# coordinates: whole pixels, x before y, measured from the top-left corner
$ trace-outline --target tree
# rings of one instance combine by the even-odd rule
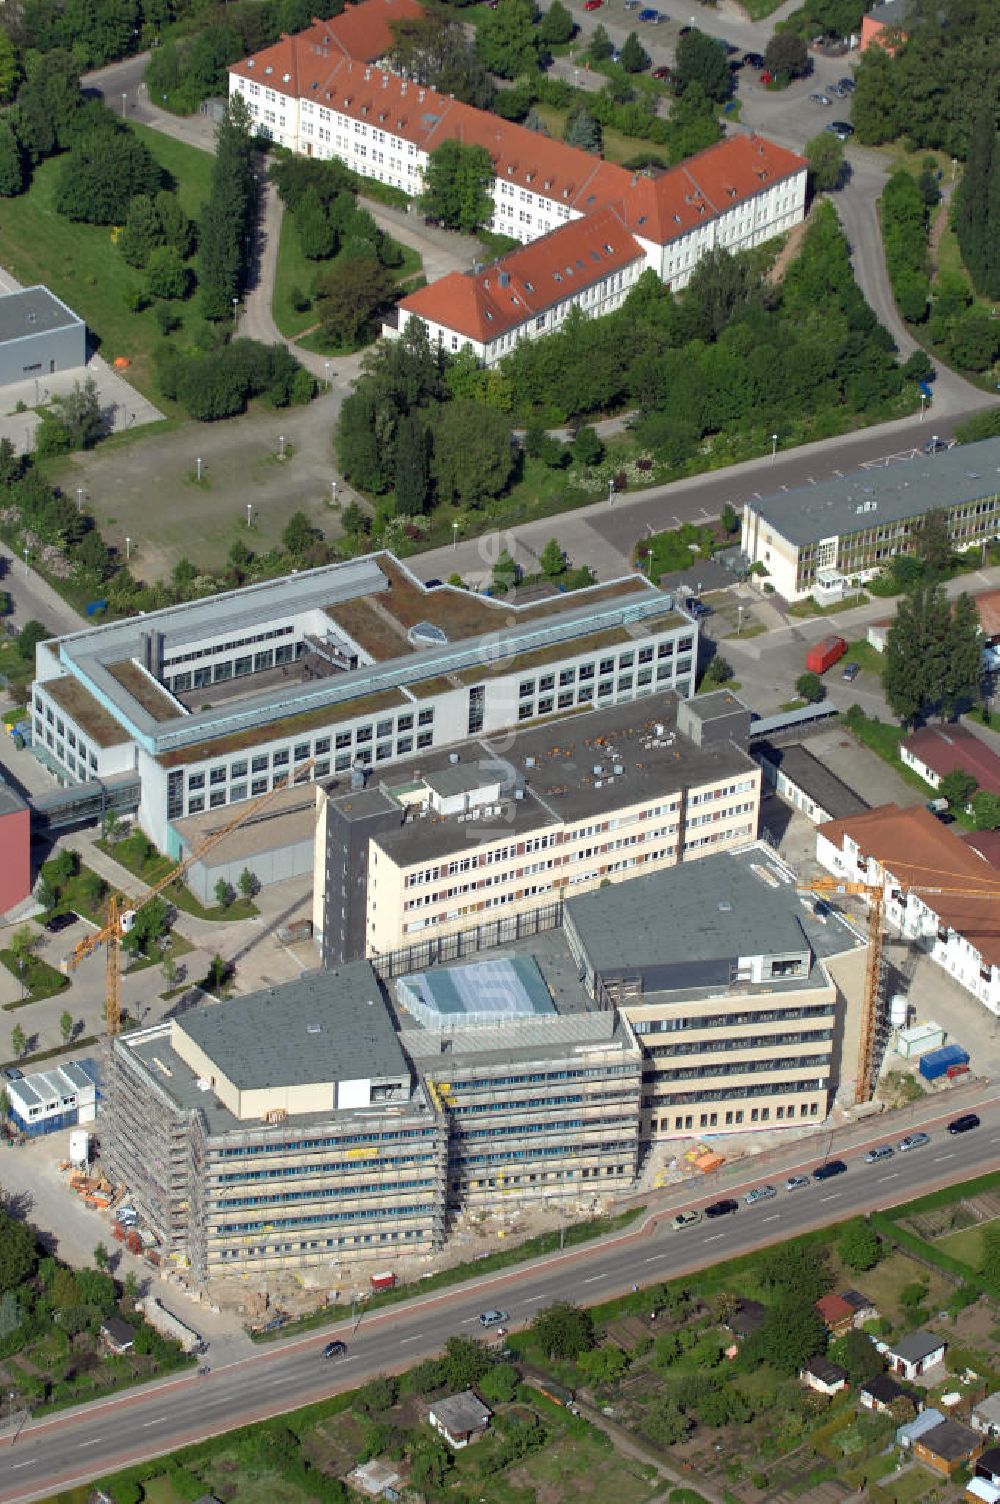
[[[583,425],[578,431],[573,441],[572,448],[574,457],[579,463],[591,467],[600,463],[604,456],[604,444],[594,429],[588,425]]]
[[[927,575],[943,575],[949,570],[954,557],[947,511],[942,508],[931,508],[911,531],[914,554],[923,565]]]
[[[641,45],[635,32],[629,33],[621,49],[619,60],[621,66],[626,73],[633,74],[641,72],[649,66],[650,56]]]
[[[26,76],[18,90],[14,112],[14,125],[19,140],[33,164],[70,145],[77,117],[83,109],[83,97],[80,91],[80,70],[69,51],[55,49],[47,53],[43,59],[37,54],[27,61]]]
[[[594,1323],[589,1311],[566,1302],[557,1302],[540,1311],[533,1320],[531,1326],[532,1333],[547,1356],[572,1361],[578,1358],[580,1354],[595,1346]]]
[[[676,94],[681,97],[694,85],[699,85],[708,99],[721,102],[729,96],[732,86],[731,75],[725,51],[715,39],[694,28],[678,40],[673,82]]]
[[[568,144],[595,155],[601,156],[603,149],[603,133],[600,125],[587,109],[580,105],[574,105],[567,116],[562,139]]]
[[[27,1038],[23,1029],[20,1024],[16,1024],[13,1028],[11,1034],[11,1047],[15,1058],[20,1059],[27,1049]]]
[[[813,192],[834,191],[843,183],[845,164],[845,145],[831,133],[824,131],[810,139],[806,144],[804,153],[809,169],[809,178]]]
[[[522,573],[520,566],[516,563],[508,550],[503,549],[494,563],[491,575],[491,588],[498,593],[505,594],[516,587],[520,581]]]
[[[238,886],[241,896],[248,901],[252,900],[260,889],[260,883],[255,873],[250,868],[244,868],[241,872],[238,879]]]
[[[226,910],[234,900],[235,894],[232,885],[224,878],[219,878],[214,887],[213,891],[217,906]]]
[[[831,1344],[830,1358],[845,1368],[852,1386],[861,1385],[883,1371],[883,1360],[868,1334],[856,1329],[852,1329]]]
[[[867,1221],[860,1220],[848,1223],[841,1235],[838,1244],[838,1251],[842,1262],[852,1269],[858,1271],[868,1271],[878,1263],[881,1256],[881,1245],[879,1237]]]
[[[12,1217],[7,1211],[0,1207],[0,1294],[22,1289],[37,1269],[38,1255],[34,1235],[28,1225]]]
[[[767,1314],[758,1330],[748,1338],[743,1347],[743,1357],[748,1364],[768,1363],[782,1373],[795,1374],[808,1359],[825,1350],[827,1343],[827,1333],[823,1322],[811,1304],[784,1296]]]
[[[18,968],[22,970],[28,966],[40,941],[40,934],[29,925],[22,925],[15,930],[8,942],[7,947],[11,953]]]
[[[720,520],[724,532],[730,536],[736,533],[740,528],[740,518],[733,506],[727,502],[722,509]]]
[[[598,62],[606,60],[612,56],[615,50],[614,45],[605,27],[599,23],[593,30],[588,50],[592,60]]]
[[[955,195],[954,223],[963,259],[978,292],[990,298],[1000,296],[1000,251],[997,246],[1000,235],[1000,146],[998,138],[995,91],[984,96],[974,121],[964,174]]]
[[[711,659],[706,668],[702,682],[702,688],[726,684],[735,677],[733,667],[727,659],[716,653]]]
[[[515,1398],[520,1385],[520,1374],[517,1368],[507,1363],[492,1364],[487,1372],[477,1383],[477,1390],[485,1401],[493,1406],[512,1402]]]
[[[894,621],[887,634],[883,672],[883,690],[893,713],[905,724],[915,721],[941,703],[944,697],[947,662],[947,645],[951,615],[948,602],[940,585],[918,585],[900,599]]]
[[[171,910],[166,901],[159,895],[145,902],[136,912],[131,930],[123,937],[122,946],[132,957],[141,954],[150,956],[153,950],[169,931],[171,923]]]
[[[19,632],[16,639],[17,652],[22,661],[29,662],[34,660],[36,646],[50,638],[51,634],[41,622],[32,618],[24,626]]]
[[[68,1045],[72,1037],[74,1030],[74,1021],[72,1016],[67,1009],[61,1014],[59,1022],[60,1031],[64,1045]]]
[[[540,557],[540,563],[543,574],[550,579],[555,579],[566,571],[566,559],[564,551],[557,539],[553,537],[545,544]]]
[[[154,204],[163,242],[175,249],[182,258],[189,256],[193,245],[193,224],[183,209],[175,192],[162,190],[156,194]]]
[[[20,70],[14,45],[6,29],[0,27],[0,104],[6,105],[11,101]]]
[[[483,66],[501,78],[512,79],[536,73],[538,67],[540,39],[535,24],[535,12],[533,0],[499,0],[497,7],[484,16],[476,31],[476,53]]]
[[[590,1382],[597,1384],[611,1384],[620,1379],[629,1368],[629,1358],[620,1348],[613,1344],[609,1343],[580,1353],[577,1362],[577,1366]]]
[[[145,268],[151,253],[156,247],[164,243],[163,229],[154,199],[146,194],[138,194],[131,200],[125,222],[118,237],[117,246],[120,253],[129,265],[138,268]]]
[[[776,1246],[764,1255],[759,1268],[759,1277],[764,1287],[777,1292],[784,1299],[793,1299],[809,1305],[830,1290],[831,1278],[826,1253],[822,1247],[796,1242],[790,1242]]]
[[[494,86],[477,54],[473,40],[466,36],[465,28],[457,17],[443,10],[389,23],[394,39],[391,57],[395,70],[404,77],[414,78],[446,95],[451,95],[465,103],[481,109],[489,109],[494,101]],[[545,20],[553,14],[548,11]]]
[[[968,708],[978,700],[982,676],[982,651],[978,611],[974,601],[964,591],[952,604],[945,645],[946,661],[943,686],[942,713],[948,717],[954,717],[962,710]]]
[[[216,151],[209,199],[202,212],[199,239],[198,274],[202,311],[209,320],[229,319],[244,282],[257,200],[256,185],[252,169],[253,124],[245,101],[237,94],[230,97],[216,131]]]
[[[168,952],[163,957],[161,964],[161,973],[169,989],[173,988],[176,984],[180,975],[181,968],[175,957]]]
[[[437,409],[433,424],[432,473],[436,481],[439,499],[476,507],[505,490],[515,470],[516,454],[511,442],[510,422],[503,414],[476,402],[457,399]]]
[[[427,217],[452,229],[470,234],[490,222],[494,209],[491,189],[494,177],[493,163],[487,150],[480,146],[467,146],[456,140],[448,140],[431,152],[424,170],[424,185],[419,201],[421,210]],[[505,0],[505,3],[517,3],[517,0]]]
[[[129,1270],[126,1274],[123,1282],[122,1297],[123,1310],[134,1311],[139,1296],[140,1290],[138,1278],[133,1271]]]
[[[0,117],[0,197],[13,197],[23,192],[26,182],[26,170],[22,147],[9,117],[4,115]]]
[[[978,779],[961,768],[954,768],[941,777],[938,787],[938,792],[942,798],[946,799],[950,808],[957,811],[965,808],[978,786]]]
[[[803,76],[808,71],[809,65],[808,49],[805,40],[794,32],[786,30],[773,32],[765,51],[765,67],[780,84],[787,84],[791,79]]]
[[[995,830],[1000,828],[1000,796],[980,789],[971,799],[971,808],[976,827],[980,830]]]
[[[544,46],[555,46],[562,45],[570,41],[576,30],[576,25],[570,12],[561,0],[553,0],[553,2],[543,14],[538,27],[538,39]]]
[[[645,1429],[651,1440],[662,1447],[671,1447],[683,1440],[692,1427],[692,1423],[675,1400],[666,1397],[656,1400],[647,1410],[645,1420]]]
[[[58,421],[65,432],[70,449],[76,450],[92,448],[105,433],[105,418],[101,408],[100,397],[94,378],[88,376],[82,384],[76,380],[72,392],[64,396],[52,398],[52,402],[57,411]]]
[[[826,692],[824,684],[818,675],[812,672],[805,672],[796,679],[795,684],[796,694],[808,704],[818,703],[824,699]]]
[[[326,205],[322,202],[315,186],[310,185],[299,200],[294,211],[294,221],[302,253],[309,259],[319,260],[331,257],[336,247],[337,234]]]
[[[107,121],[78,139],[61,167],[57,180],[54,200],[57,210],[71,220],[101,225],[122,224],[126,221],[131,199],[139,194],[152,195],[163,185],[163,172],[149,150],[131,131],[122,130],[108,114]]]
[[[153,248],[148,258],[146,284],[149,295],[155,299],[173,300],[186,298],[191,288],[191,273],[184,263],[177,249],[169,244]]]
[[[391,299],[395,285],[392,273],[376,260],[342,254],[323,274],[317,286],[316,309],[324,337],[335,345],[351,347],[357,345]]]
[[[397,432],[395,490],[397,515],[414,516],[423,514],[427,505],[430,487],[430,438],[428,429],[420,416],[411,412],[401,418]]]
[[[299,510],[292,514],[282,533],[282,544],[284,549],[295,558],[302,558],[308,553],[316,540],[317,532],[303,511]]]
[[[235,972],[235,966],[230,962],[224,961],[220,954],[216,953],[211,959],[206,977],[207,988],[211,991],[220,991],[232,978]]]

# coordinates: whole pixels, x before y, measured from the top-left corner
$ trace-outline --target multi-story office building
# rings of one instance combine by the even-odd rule
[[[393,764],[426,756],[432,749],[515,726],[525,718],[524,684],[553,678],[560,688],[531,696],[531,717],[555,718],[573,705],[630,701],[661,687],[691,694],[697,660],[697,626],[669,597],[637,576],[520,607],[444,586],[429,590],[386,553],[308,571],[127,620],[91,627],[38,646],[32,708],[35,744],[62,782],[82,783],[126,772],[139,774],[139,823],[158,846],[176,856],[183,847],[182,820],[218,810],[219,825],[234,816],[233,807],[280,786],[295,768],[312,760],[303,777],[350,786]],[[274,820],[273,840],[281,844],[281,821]]]
[[[664,871],[629,886],[566,899],[564,931],[591,995],[606,1006],[619,1008],[631,1024],[644,1052],[642,1138],[681,1138],[795,1126],[824,1119],[835,1078],[834,1043],[837,991],[822,957],[856,948],[857,939],[846,928],[811,922],[791,874],[767,848],[758,844],[737,854],[723,854],[683,871]]]
[[[328,966],[357,955],[385,956],[424,939],[436,939],[548,906],[571,895],[749,843],[757,837],[761,770],[745,751],[751,715],[727,690],[681,702],[672,692],[618,707],[610,703],[623,673],[636,693],[647,691],[672,673],[673,654],[649,642],[520,680],[520,718],[535,722],[541,706],[592,707],[555,727],[535,726],[507,738],[500,752],[479,740],[421,761],[405,775],[355,793],[320,795],[314,890],[314,926]]]
[[[863,471],[744,503],[741,546],[751,564],[761,564],[778,593],[791,601],[813,594],[820,602],[837,601],[850,584],[872,578],[897,555],[913,553],[917,530],[929,511],[939,510],[946,515],[952,546],[959,551],[980,546],[997,536],[1000,526],[1000,437],[930,455],[922,454],[890,466]]]

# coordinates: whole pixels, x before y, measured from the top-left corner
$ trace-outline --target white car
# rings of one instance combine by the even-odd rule
[[[696,1210],[679,1212],[671,1221],[671,1227],[676,1230],[680,1230],[687,1227],[697,1224],[701,1221],[701,1213]]]
[[[819,106],[827,107],[831,105],[831,100],[826,94],[820,93],[814,93],[809,96],[810,101]]]

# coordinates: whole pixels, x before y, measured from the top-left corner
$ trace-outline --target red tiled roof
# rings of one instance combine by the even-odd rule
[[[841,1296],[835,1293],[830,1293],[815,1302],[815,1308],[820,1316],[827,1326],[834,1327],[847,1320],[853,1320],[854,1314],[854,1307]]]
[[[853,841],[863,855],[881,863],[889,876],[914,890],[940,888],[950,891],[918,893],[921,900],[942,922],[966,938],[987,962],[1000,968],[1000,881],[986,862],[969,845],[937,820],[923,804],[904,809],[891,803],[860,814],[822,825],[822,836],[841,850],[847,837]]]
[[[625,229],[616,210],[606,209],[568,223],[524,246],[477,274],[453,273],[403,299],[399,307],[411,314],[438,323],[485,344],[615,272],[643,258],[643,250]]]
[[[913,733],[901,745],[934,773],[942,777],[956,769],[961,769],[976,778],[981,789],[1000,795],[1000,757],[970,731],[961,725],[926,726]]]
[[[795,176],[807,167],[802,157],[763,138],[739,135],[720,141],[657,177],[638,179],[626,194],[622,207],[623,218],[633,233],[662,246],[690,232],[693,228],[729,211],[735,204],[749,199],[777,182]]]
[[[278,42],[230,66],[229,72],[266,83],[268,87],[295,98],[307,96],[313,85],[328,80],[344,58],[370,64],[388,53],[393,41],[390,25],[395,21],[420,18],[425,12],[418,0],[364,0],[361,4],[347,6],[340,16],[327,20],[314,19],[309,27],[293,35],[283,34]]]
[[[986,830],[982,831],[971,831],[964,834],[961,839],[981,856],[990,866],[1000,869],[1000,830]]]

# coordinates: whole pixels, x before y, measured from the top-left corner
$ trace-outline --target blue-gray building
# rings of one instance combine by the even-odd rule
[[[86,327],[84,321],[44,286],[36,286],[0,296],[0,387],[80,368],[86,364]]]

